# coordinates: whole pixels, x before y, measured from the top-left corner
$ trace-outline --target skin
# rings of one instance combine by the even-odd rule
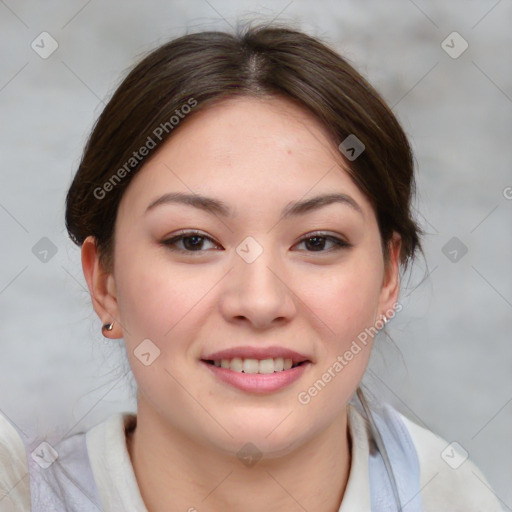
[[[350,442],[347,427],[347,404],[363,376],[371,351],[371,340],[306,406],[298,402],[297,395],[312,386],[361,333],[393,308],[399,295],[398,264],[400,237],[395,235],[389,247],[389,264],[385,265],[376,215],[369,201],[350,178],[343,157],[318,121],[300,107],[282,98],[255,99],[247,97],[227,100],[188,117],[134,178],[121,199],[115,226],[114,267],[112,274],[101,267],[93,236],[87,239],[82,246],[82,265],[95,309],[103,323],[115,320],[114,329],[105,336],[124,339],[129,361],[138,385],[137,427],[127,443],[138,484],[149,511],[221,510],[268,511],[339,510],[350,468]],[[200,360],[201,355],[240,345],[288,347],[308,356],[313,361],[301,378],[284,389],[263,395],[241,391],[218,380]],[[236,215],[230,219],[186,205],[164,204],[145,212],[150,203],[166,192],[196,193],[220,199],[233,209]],[[331,192],[347,193],[360,207],[361,213],[346,204],[334,203],[289,219],[280,219],[281,211],[291,202]],[[263,253],[250,265],[236,253],[236,247],[249,235],[263,247]],[[145,367],[133,352],[148,337],[160,349],[160,356]],[[173,246],[189,252],[179,252],[161,243],[181,230],[198,229],[207,239],[176,242]],[[235,454],[249,441],[264,455],[253,467],[244,466]],[[317,230],[352,244],[339,249],[327,239],[304,241]]]

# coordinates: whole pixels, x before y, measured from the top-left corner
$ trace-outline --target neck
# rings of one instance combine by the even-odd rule
[[[348,479],[351,460],[346,408],[343,414],[324,431],[286,455],[278,458],[261,458],[255,465],[244,465],[238,458],[229,456],[190,438],[187,433],[171,429],[159,422],[149,421],[151,417],[144,414],[146,408],[139,405],[136,428],[127,432],[127,447],[142,497],[149,512],[197,511],[214,512],[224,510],[243,510],[247,512],[294,510],[321,510],[327,512],[338,512]]]

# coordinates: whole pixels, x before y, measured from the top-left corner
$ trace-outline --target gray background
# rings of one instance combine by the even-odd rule
[[[511,171],[512,99],[512,4],[510,0],[454,1],[322,1],[290,0],[271,2],[213,0],[133,2],[92,0],[83,2],[6,0],[0,2],[0,107],[1,111],[0,200],[1,251],[0,280],[0,410],[27,435],[56,428],[87,429],[115,411],[135,410],[133,381],[127,365],[122,341],[105,341],[100,333],[100,322],[93,311],[81,269],[79,249],[68,240],[64,226],[64,198],[91,127],[125,72],[143,52],[182,33],[208,29],[231,30],[238,20],[286,20],[333,45],[369,79],[389,102],[413,142],[418,169],[417,215],[427,234],[424,240],[426,261],[419,258],[402,291],[403,311],[387,325],[391,340],[381,336],[365,381],[376,394],[449,441],[457,441],[484,472],[507,510],[512,510],[512,354],[510,330],[512,307],[511,249],[512,175]],[[51,56],[43,60],[30,46],[43,30],[49,32],[60,46]],[[440,43],[456,30],[470,46],[457,58],[449,57]],[[44,236],[51,240],[58,252],[44,263],[31,250]],[[442,249],[452,237],[458,237],[457,262],[451,246]],[[452,52],[460,49],[461,40],[454,40]]]

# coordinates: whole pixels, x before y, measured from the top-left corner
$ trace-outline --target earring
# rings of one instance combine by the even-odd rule
[[[104,333],[106,331],[112,331],[114,324],[114,322],[110,322],[112,323],[107,323],[103,324],[102,329],[102,333]]]

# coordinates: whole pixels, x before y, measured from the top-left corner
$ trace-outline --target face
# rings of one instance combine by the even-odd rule
[[[249,439],[270,456],[283,454],[317,436],[346,413],[345,407],[362,378],[371,350],[371,336],[363,336],[397,300],[397,251],[392,252],[390,268],[385,267],[376,216],[370,203],[349,177],[343,159],[318,122],[309,114],[286,100],[239,98],[223,102],[190,116],[133,178],[120,203],[115,229],[114,272],[109,278],[110,301],[106,307],[121,323],[129,361],[139,388],[139,410],[194,441],[233,454]],[[284,349],[297,352],[308,362],[279,374],[257,375],[239,372],[235,385],[228,377],[234,372],[202,361],[218,351],[250,347],[263,352],[273,346],[277,358]],[[192,205],[160,198],[167,194],[184,194],[211,198]],[[315,197],[338,194],[337,201],[310,202]]]

